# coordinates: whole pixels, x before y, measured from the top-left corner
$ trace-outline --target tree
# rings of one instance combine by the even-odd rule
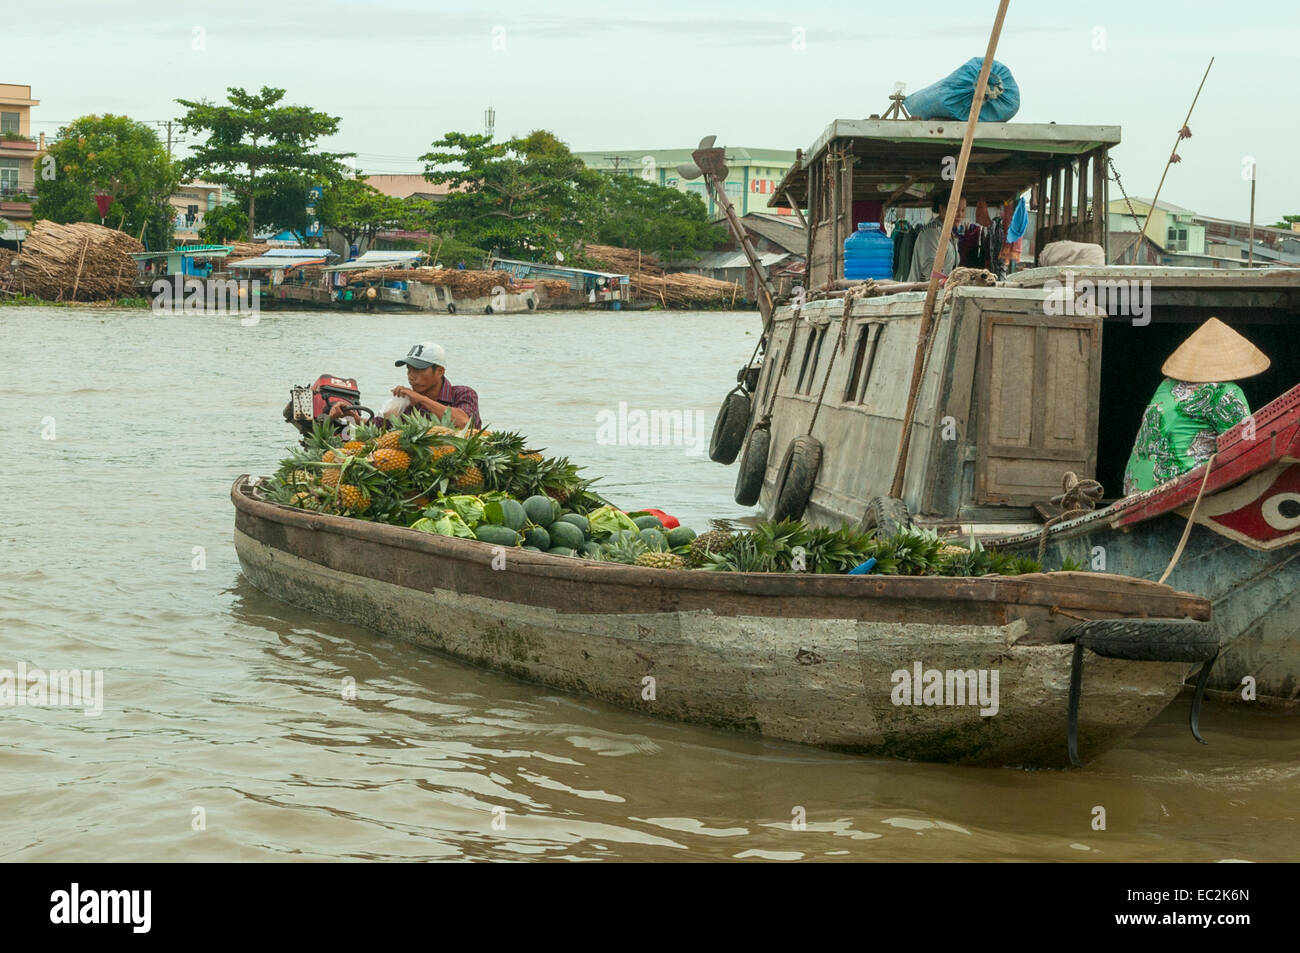
[[[727,230],[709,221],[706,205],[698,196],[654,183],[635,175],[615,174],[602,176],[593,197],[589,228],[591,242],[648,251],[668,260],[694,257],[699,251],[710,249],[727,241]]]
[[[581,207],[581,191],[592,173],[551,133],[537,130],[528,136],[494,144],[489,136],[451,132],[432,144],[431,151],[420,157],[426,164],[425,179],[453,187],[444,200],[435,207],[433,222],[435,230],[455,230],[460,240],[474,246],[498,249],[502,255],[525,257],[551,257],[556,250],[570,249],[581,236],[581,224],[576,213]]]
[[[226,204],[216,207],[205,214],[203,226],[199,229],[199,236],[206,244],[222,244],[238,239],[247,233],[247,214],[238,204]]]
[[[230,105],[177,99],[188,111],[180,121],[182,131],[207,132],[209,138],[182,164],[185,174],[228,186],[247,207],[249,240],[255,236],[258,200],[287,203],[276,212],[281,219],[296,217],[285,210],[303,204],[302,222],[306,223],[304,184],[325,186],[339,180],[345,172],[340,161],[355,154],[316,151],[317,139],[337,133],[339,118],[301,106],[278,106],[286,90],[264,86],[256,95],[234,86],[227,90]]]
[[[384,194],[359,177],[354,179],[343,179],[326,188],[317,207],[317,215],[322,225],[333,229],[341,234],[349,245],[370,245],[379,231],[386,228],[399,227],[412,217],[404,200]]]
[[[1292,230],[1294,224],[1300,222],[1300,214],[1294,215],[1284,215],[1281,221],[1269,227],[1286,230]]]
[[[101,217],[94,198],[97,192],[109,194],[113,200],[104,223],[142,238],[152,248],[170,247],[174,239],[172,224],[175,216],[167,200],[178,188],[179,174],[153,128],[120,115],[83,116],[60,130],[58,139],[47,147],[55,172],[53,179],[41,181],[32,217],[62,223],[83,221],[99,222]]]

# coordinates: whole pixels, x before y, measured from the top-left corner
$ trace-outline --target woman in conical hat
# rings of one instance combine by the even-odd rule
[[[1160,384],[1146,410],[1125,474],[1124,495],[1151,489],[1203,464],[1215,450],[1218,436],[1251,414],[1246,397],[1234,381],[1260,374],[1270,366],[1270,359],[1248,340],[1212,316],[1173,352],[1161,369],[1166,379]]]

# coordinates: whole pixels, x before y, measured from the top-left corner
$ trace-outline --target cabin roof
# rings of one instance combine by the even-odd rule
[[[922,204],[936,187],[949,187],[943,176],[945,157],[957,155],[966,128],[961,120],[834,120],[787,174],[769,202],[769,207],[791,207],[789,193],[806,208],[809,170],[820,163],[833,142],[840,142],[853,156],[854,199],[888,199],[901,189],[905,189],[893,204]],[[1042,175],[1054,171],[1066,160],[1120,143],[1120,126],[978,122],[963,192],[969,199],[1009,199],[1038,183]]]

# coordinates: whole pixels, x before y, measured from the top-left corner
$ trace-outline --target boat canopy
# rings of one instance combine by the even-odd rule
[[[809,280],[812,287],[843,277],[842,242],[853,232],[864,203],[879,203],[879,215],[891,208],[929,206],[935,191],[949,188],[966,126],[961,120],[866,119],[833,121],[806,153],[802,151],[768,203],[771,207],[809,210]],[[962,196],[968,202],[1005,203],[1032,189],[1038,216],[1035,248],[1062,239],[1106,245],[1105,211],[1108,193],[1108,149],[1120,142],[1120,127],[1108,126],[979,122],[976,128]]]

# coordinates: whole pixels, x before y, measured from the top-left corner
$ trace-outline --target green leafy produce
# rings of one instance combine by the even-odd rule
[[[590,535],[596,538],[605,538],[620,530],[627,530],[636,532],[640,529],[628,516],[611,505],[604,505],[588,513],[589,529]]]
[[[468,538],[476,538],[474,530],[468,526],[455,510],[448,509],[444,511],[442,515],[434,518],[426,517],[415,522],[410,528],[440,535]]]

